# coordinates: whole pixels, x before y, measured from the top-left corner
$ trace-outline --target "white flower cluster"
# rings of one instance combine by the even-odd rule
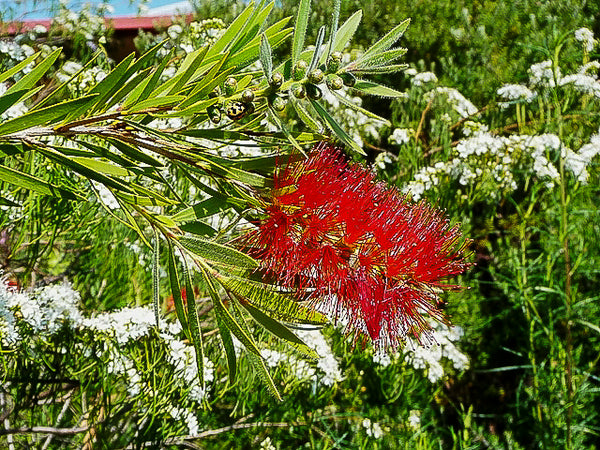
[[[424,193],[443,181],[456,180],[463,186],[477,186],[480,194],[495,198],[503,192],[510,192],[518,187],[513,174],[513,170],[526,171],[546,180],[547,185],[550,189],[559,177],[558,170],[548,157],[557,155],[559,150],[565,158],[566,168],[572,172],[580,182],[585,183],[588,177],[587,167],[600,151],[600,138],[598,134],[593,135],[589,143],[576,152],[566,147],[555,134],[532,135],[516,135],[507,137],[495,136],[484,130],[459,142],[454,149],[454,158],[446,162],[437,162],[432,166],[424,167],[415,174],[414,179],[403,188],[404,193],[410,193],[415,201],[420,199]],[[490,186],[485,186],[485,182],[491,182]]]
[[[410,136],[414,134],[414,132],[412,129],[396,128],[394,130],[388,139],[388,143],[389,142],[396,145],[400,145],[408,143],[410,140]]]
[[[94,86],[105,78],[107,73],[99,67],[94,65],[84,70],[80,73],[68,84],[68,88],[74,93],[80,94],[86,92],[90,88]],[[80,63],[73,61],[66,61],[56,75],[57,78],[60,83],[64,83],[80,71],[83,67]]]
[[[320,357],[317,361],[316,368],[303,359],[299,359],[294,356],[271,349],[262,349],[261,354],[268,367],[277,367],[281,362],[285,363],[292,368],[297,379],[302,380],[312,380],[324,386],[331,386],[335,383],[343,379],[342,374],[337,361],[329,346],[320,331],[316,330],[296,330],[297,336],[311,348],[315,350]]]
[[[0,61],[7,59],[11,62],[7,66],[13,66],[17,63],[27,58],[35,53],[32,47],[24,43],[20,44],[14,40],[0,40]],[[30,65],[23,69],[24,73],[30,72],[32,66]]]
[[[439,86],[425,94],[424,97],[429,102],[432,98],[441,96],[446,98],[448,103],[449,103],[454,111],[462,118],[466,118],[476,113],[478,110],[472,102],[466,98],[456,89],[442,86]]]
[[[414,86],[422,86],[428,83],[437,83],[438,79],[436,75],[432,72],[427,71],[427,72],[416,73],[411,81]],[[405,71],[405,73],[410,75],[412,72]]]
[[[537,93],[532,91],[528,87],[518,84],[506,84],[497,90],[497,94],[504,99],[510,102],[519,101],[524,101],[528,103],[532,103],[530,102],[537,97]],[[500,103],[500,106],[504,108],[508,107],[510,103]]]
[[[127,345],[134,345],[137,340],[151,335],[150,331],[155,328],[156,321],[153,311],[148,307],[126,308],[118,311],[101,313],[91,318],[83,318],[78,307],[80,296],[67,282],[38,289],[31,293],[20,292],[9,287],[6,279],[0,279],[0,341],[4,347],[15,348],[24,338],[23,333],[42,339],[54,335],[64,326],[69,326],[75,334],[89,333],[97,343],[95,359],[99,361],[107,361],[106,372],[124,380],[127,393],[133,397],[143,394],[151,395],[151,388],[145,384],[141,373],[136,367],[134,357],[129,356]],[[207,395],[206,388],[200,385],[198,377],[198,369],[193,347],[176,337],[181,331],[180,323],[173,323],[160,319],[159,324],[159,334],[152,336],[163,342],[168,350],[166,360],[175,375],[175,384],[181,393],[185,393],[187,401],[183,402],[179,398],[177,406],[172,409],[172,417],[176,419],[181,417],[186,422],[190,434],[196,434],[198,430],[198,423],[194,412],[194,404],[200,403]],[[214,379],[214,367],[211,361],[204,357],[204,381],[209,385]],[[84,356],[92,356],[89,347],[82,351]],[[187,409],[181,406],[185,403],[191,405]]]
[[[368,418],[363,418],[362,425],[367,435],[375,439],[379,439],[383,437],[384,433],[382,428],[379,423],[373,422]]]
[[[17,326],[17,320],[35,335],[48,335],[56,333],[61,327],[70,323],[77,324],[81,321],[81,315],[78,309],[79,295],[68,283],[43,287],[34,291],[30,294],[20,293],[10,288],[5,279],[0,279],[0,330],[2,343],[6,345],[14,344],[21,340],[20,330]]]
[[[462,336],[464,331],[459,327],[448,326],[442,323],[432,322],[431,323],[433,329],[430,335],[430,339],[434,343],[430,345],[422,345],[413,338],[408,338],[406,344],[401,353],[400,352],[390,355],[380,350],[373,354],[373,361],[378,364],[384,366],[388,366],[394,361],[399,361],[403,359],[410,363],[416,369],[425,369],[427,373],[427,377],[430,382],[434,383],[441,379],[445,373],[441,362],[443,358],[451,362],[452,366],[457,370],[466,370],[469,366],[469,362],[468,357],[459,350],[455,344]]]
[[[578,29],[574,32],[574,36],[577,41],[581,42],[585,51],[590,52],[593,50],[597,43],[593,33],[590,29],[583,27]]]
[[[561,70],[558,66],[554,67],[552,61],[548,60],[532,65],[529,69],[530,77],[530,84],[534,86],[547,87],[556,87],[556,81],[562,78]]]
[[[82,33],[84,38],[88,41],[92,41],[96,38],[100,39],[105,36],[107,31],[104,18],[104,14],[113,12],[114,8],[110,5],[106,4],[101,4],[94,8],[89,5],[85,5],[78,13],[69,9],[67,0],[61,0],[58,15],[53,18],[53,25],[58,25],[64,32],[71,33]]]

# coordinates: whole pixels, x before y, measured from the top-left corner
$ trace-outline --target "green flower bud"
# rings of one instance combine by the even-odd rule
[[[309,82],[314,84],[318,84],[322,82],[324,78],[324,75],[321,69],[315,69],[309,73],[308,78]]]
[[[292,92],[295,97],[299,99],[303,99],[306,95],[306,91],[305,87],[301,84],[297,84],[292,87]]]
[[[249,89],[245,89],[242,93],[241,98],[242,102],[245,103],[251,103],[254,99],[254,93],[253,91]]]
[[[318,100],[322,97],[322,93],[321,89],[317,86],[313,84],[307,83],[306,86],[306,91],[309,98],[314,100]]]
[[[222,114],[221,110],[217,107],[213,105],[207,108],[207,113],[210,119],[214,124],[218,124],[221,120]]]
[[[303,60],[299,60],[296,64],[293,69],[293,76],[294,80],[298,81],[303,79],[306,73],[308,66],[307,62]]]
[[[226,95],[229,96],[233,95],[236,92],[238,84],[236,79],[232,77],[229,77],[224,83],[224,90]]]
[[[327,70],[330,72],[336,72],[338,71],[341,65],[342,57],[342,53],[340,52],[333,52],[330,56],[328,61],[327,64]]]
[[[353,87],[356,83],[356,79],[354,75],[348,72],[345,72],[338,75],[342,78],[344,85],[345,85],[349,87]]]
[[[330,74],[329,76],[328,74],[326,81],[327,87],[331,90],[338,90],[342,88],[344,84],[343,79],[339,76],[334,74]]]
[[[278,72],[276,72],[275,74],[274,72],[269,82],[270,86],[275,89],[277,89],[283,84],[284,78],[282,74]]]
[[[274,110],[281,112],[281,111],[285,110],[286,105],[286,101],[282,98],[278,96],[273,97],[275,98],[270,99],[271,106],[272,106]]]

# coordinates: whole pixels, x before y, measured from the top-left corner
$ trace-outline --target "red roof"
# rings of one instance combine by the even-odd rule
[[[152,30],[158,27],[166,27],[172,24],[176,16],[169,15],[163,16],[154,16],[150,17],[142,16],[129,16],[109,17],[105,18],[106,25],[115,30],[135,30],[139,29],[148,30]],[[35,19],[9,23],[5,25],[5,33],[10,34],[15,34],[19,32],[33,29],[37,25],[42,25],[48,28],[52,19]],[[192,13],[185,16],[187,23],[191,22],[193,18]]]

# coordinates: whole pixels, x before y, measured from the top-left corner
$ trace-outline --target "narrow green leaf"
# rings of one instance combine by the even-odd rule
[[[320,116],[331,131],[333,131],[340,140],[345,144],[361,155],[365,155],[364,151],[354,141],[348,134],[335,120],[317,101],[310,100],[311,104],[315,109],[319,116]]]
[[[298,7],[298,12],[294,29],[294,35],[292,45],[292,65],[295,65],[299,58],[300,53],[303,51],[307,27],[310,14],[310,0],[300,0]]]
[[[358,69],[358,70],[363,69],[374,67],[387,66],[392,62],[405,55],[408,49],[402,48],[398,48],[396,49],[390,50],[380,53],[372,55],[369,57],[362,57],[357,61],[353,63],[351,71],[354,72]]]
[[[164,87],[160,85],[156,90],[156,95],[170,95],[179,93],[181,89],[185,86],[188,81],[203,73],[205,69],[201,69],[201,65],[204,61],[207,50],[207,48],[203,47],[188,54],[179,68],[172,80],[164,83]],[[168,82],[173,81],[172,87]]]
[[[160,326],[159,292],[160,290],[160,277],[159,273],[160,265],[160,244],[158,232],[154,227],[153,252],[152,279],[153,291],[153,307],[155,318],[156,326],[158,330]]]
[[[219,309],[215,309],[215,315],[219,332],[224,348],[227,360],[230,384],[234,383],[236,377],[237,367],[237,359],[234,345],[230,330],[226,326]]]
[[[315,121],[302,104],[302,102],[298,100],[292,95],[290,95],[289,98],[292,106],[303,123],[306,125],[312,130],[318,133],[322,132],[322,127],[319,122]]]
[[[89,61],[84,65],[76,72],[54,89],[40,101],[30,108],[30,111],[43,108],[42,107],[46,104],[52,101],[61,93],[64,88],[68,85],[82,73],[94,65],[97,58],[102,54],[103,54],[101,50],[97,50]]]
[[[362,10],[358,10],[348,19],[344,23],[338,30],[336,35],[332,52],[336,52],[337,51],[342,52],[346,46],[350,41],[354,35],[362,18]]]
[[[400,92],[388,87],[370,81],[360,80],[355,83],[353,89],[367,94],[372,95],[383,97],[398,98],[402,98],[407,97],[407,93]]]
[[[269,105],[270,118],[272,122],[274,122],[277,127],[285,134],[291,144],[299,151],[306,156],[305,152],[284,124],[279,118],[276,111]]]
[[[235,53],[258,35],[260,31],[264,29],[269,15],[274,6],[274,1],[272,1],[263,8],[265,0],[261,0],[261,3],[257,6],[240,34],[240,38],[236,39],[235,43],[228,48],[231,53]]]
[[[23,115],[7,121],[0,124],[0,136],[18,132],[30,128],[48,123],[62,117],[73,109],[82,105],[86,105],[96,97],[96,93],[79,98],[68,100],[61,103],[27,113]]]
[[[134,174],[132,172],[120,166],[117,166],[104,161],[93,158],[87,157],[78,157],[76,156],[71,159],[97,172],[111,175],[116,176],[130,176]]]
[[[363,55],[362,59],[368,59],[373,56],[380,54],[388,49],[397,42],[404,33],[408,27],[410,23],[410,19],[406,19],[395,27],[383,37],[369,48]]]
[[[279,401],[282,401],[280,394],[269,372],[262,355],[256,355],[249,352],[248,357],[262,381],[266,386],[271,395]],[[245,332],[250,336],[250,331],[238,306],[236,301],[232,301],[232,309],[236,318]]]
[[[241,302],[242,305],[258,323],[274,335],[287,341],[295,349],[306,356],[313,359],[317,359],[319,356],[316,351],[309,347],[299,338],[284,325],[251,305],[251,304]]]
[[[54,185],[31,175],[0,164],[0,180],[8,183],[40,194],[72,200],[86,200],[84,197],[77,193]]]
[[[193,104],[186,108],[182,110],[177,110],[170,112],[166,114],[153,114],[153,117],[163,118],[176,117],[189,117],[195,115],[195,114],[206,113],[207,108],[215,104],[219,101],[219,97],[217,97],[206,100],[203,100]],[[189,131],[200,131],[198,130],[181,130],[178,132],[183,133]]]
[[[200,327],[195,299],[190,272],[186,264],[184,276],[186,285],[187,309],[189,324],[189,328],[192,342],[195,349],[198,374],[200,384],[204,389],[204,355],[202,333]]]
[[[251,41],[241,50],[230,57],[224,65],[223,69],[228,69],[231,67],[241,68],[257,58],[259,53],[260,38],[256,38]],[[289,20],[289,18],[285,18],[268,28],[264,33],[269,40],[272,49],[276,48],[286,39],[290,36],[293,30],[290,28],[279,31],[285,26]]]
[[[263,358],[255,355],[249,352],[248,356],[250,361],[253,366],[256,373],[257,373],[269,392],[277,401],[281,402],[282,398],[270,374]]]
[[[169,250],[168,266],[170,283],[172,296],[177,317],[187,338],[191,341],[192,339],[188,325],[187,314],[183,300],[181,291],[181,287],[178,274],[173,246],[170,240],[167,238]],[[186,296],[187,298],[187,291]]]
[[[338,100],[346,106],[371,118],[382,122],[385,126],[391,127],[391,123],[386,119],[359,106],[347,98],[335,91],[331,91]]]
[[[162,74],[167,65],[171,60],[174,50],[173,48],[168,55],[164,58],[162,60],[160,64],[154,71],[152,76],[148,82],[139,96],[133,92],[128,99],[124,102],[124,107],[128,107],[133,104],[137,101],[142,101],[148,98],[155,89],[157,84],[160,80]]]
[[[273,67],[272,54],[271,48],[267,38],[264,32],[261,36],[260,45],[260,50],[259,55],[263,71],[266,77],[267,81],[271,79]]]
[[[180,107],[183,108],[187,107],[201,100],[206,100],[206,96],[218,85],[222,83],[229,75],[233,71],[232,69],[221,71],[223,65],[229,57],[229,53],[225,53],[219,61],[214,64],[207,74],[203,76],[202,80],[198,82],[186,100],[181,103]]]
[[[127,111],[127,113],[134,113],[139,112],[153,108],[161,107],[166,106],[174,106],[185,98],[185,96],[179,95],[169,95],[166,96],[151,98],[141,101],[131,106]]]
[[[5,81],[20,71],[25,67],[30,64],[33,60],[39,56],[40,52],[37,52],[19,63],[13,67],[1,73],[0,74],[0,83]]]
[[[317,68],[320,56],[323,54],[323,49],[321,48],[324,40],[326,31],[326,26],[322,25],[319,30],[316,41],[315,48],[311,61],[307,70],[307,74],[311,72],[316,68]]]
[[[199,221],[191,221],[179,226],[182,231],[199,236],[207,237],[209,238],[217,235],[219,233],[214,228],[207,224],[203,222]]]
[[[208,49],[207,58],[216,55],[229,46],[229,47],[233,46],[239,37],[239,32],[242,30],[248,19],[254,10],[254,2],[250,2],[246,8],[230,25],[219,39]]]
[[[214,279],[211,275],[207,273],[205,269],[201,268],[201,271],[204,276],[206,285],[215,307],[215,310],[221,318],[224,324],[243,345],[250,352],[260,357],[262,356],[256,344],[250,335],[245,329],[245,323],[242,327],[243,320],[238,321],[233,317],[224,304],[217,291],[213,281]]]
[[[216,277],[220,284],[227,290],[245,299],[257,308],[280,320],[291,323],[322,325],[328,322],[327,318],[320,313],[313,310],[309,309],[302,305],[291,295],[278,289],[278,287],[246,279],[247,278],[232,276],[225,276],[217,273]]]
[[[213,215],[231,208],[232,204],[227,204],[227,196],[219,196],[217,197],[211,197],[185,209],[177,213],[170,218],[179,224]]]
[[[20,100],[23,96],[27,94],[28,90],[24,89],[25,90],[21,90],[15,91],[9,94],[5,94],[0,97],[0,114],[4,113],[8,109]]]
[[[369,67],[358,69],[352,69],[352,73],[358,76],[367,75],[391,74],[397,72],[402,71],[408,68],[408,64],[393,64],[395,65],[390,65],[379,67]]]
[[[133,76],[129,79],[127,81],[109,100],[107,100],[105,105],[101,108],[106,111],[111,108],[124,98],[136,87],[141,84],[143,80],[147,79],[150,72],[151,72],[152,68],[148,68],[142,71],[141,71]]]
[[[132,53],[124,59],[101,81],[89,92],[92,93],[98,93],[99,96],[93,108],[89,112],[97,111],[98,110],[102,111],[106,109],[105,106],[109,98],[118,90],[123,86],[128,79],[127,73],[131,63],[134,59],[135,54]]]
[[[181,237],[179,240],[180,244],[194,254],[206,261],[218,264],[252,270],[258,268],[258,263],[251,257],[233,248],[208,240],[193,237]]]
[[[164,165],[162,163],[149,155],[139,150],[133,146],[128,143],[118,140],[119,139],[108,138],[106,140],[124,154],[130,158],[138,163],[144,163],[156,167],[161,167]]]
[[[329,58],[334,44],[338,29],[340,12],[341,6],[341,0],[334,0],[333,9],[332,20],[332,24],[330,30],[329,42],[326,53],[324,52],[326,55],[325,62]]]
[[[35,66],[30,72],[25,75],[7,90],[4,95],[10,94],[16,91],[23,90],[28,90],[36,84],[45,74],[54,63],[58,57],[61,51],[61,48],[55,50],[50,54],[40,63]]]

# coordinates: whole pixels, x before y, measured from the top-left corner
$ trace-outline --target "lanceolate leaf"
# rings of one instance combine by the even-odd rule
[[[313,349],[309,347],[299,338],[284,325],[274,319],[273,319],[258,309],[247,303],[241,303],[242,305],[259,324],[276,336],[287,341],[291,345],[298,351],[302,353],[307,357],[315,359],[319,356]]]
[[[394,28],[378,41],[369,48],[363,55],[363,59],[369,59],[372,55],[377,55],[387,50],[398,41],[398,40],[404,33],[408,27],[410,23],[410,19],[406,19]]]
[[[356,82],[352,89],[371,95],[385,97],[398,98],[402,98],[407,96],[407,94],[379,84],[369,81],[361,80]]]
[[[308,68],[307,73],[309,73],[318,66],[319,58],[323,52],[321,48],[325,37],[326,30],[326,26],[321,26],[318,33],[316,41],[315,48],[312,58],[311,62]]]
[[[262,67],[267,80],[270,80],[272,75],[273,65],[271,48],[267,38],[264,32],[261,36],[260,49],[260,54],[259,54]]]
[[[74,192],[51,184],[34,176],[16,170],[12,168],[0,165],[0,180],[25,189],[30,190],[39,194],[65,198],[65,199],[76,200],[85,200],[85,198]]]
[[[93,101],[97,94],[93,94],[79,98],[70,100],[41,109],[35,110],[0,124],[0,136],[18,132],[26,129],[45,124],[63,117],[66,114],[82,105],[86,105]]]
[[[228,47],[234,45],[237,39],[239,32],[243,28],[254,9],[254,2],[250,2],[246,8],[230,25],[217,42],[212,45],[208,51],[207,58],[217,54]]]
[[[303,306],[290,295],[280,291],[277,287],[235,276],[226,276],[219,274],[216,277],[220,284],[227,290],[245,299],[257,308],[280,320],[291,323],[311,324],[320,325],[327,323],[326,317],[319,313]]]
[[[181,211],[170,217],[177,223],[183,223],[202,218],[207,217],[230,208],[233,206],[227,203],[227,197],[223,195],[216,197],[211,197]]]
[[[160,266],[160,244],[159,235],[155,227],[154,231],[153,248],[152,282],[153,289],[153,307],[155,318],[156,326],[158,330],[160,326],[160,309],[159,305],[160,283],[160,278],[159,274]]]
[[[0,114],[4,113],[8,109],[20,100],[24,96],[28,93],[28,89],[14,91],[9,94],[5,94],[0,97]]]
[[[190,331],[188,327],[187,313],[183,301],[179,276],[175,260],[174,248],[170,240],[167,239],[169,247],[168,269],[172,296],[177,317],[187,338],[191,340]],[[187,295],[187,288],[186,293]]]
[[[214,278],[203,269],[200,269],[204,276],[207,289],[214,303],[216,313],[219,315],[224,324],[245,347],[249,351],[260,357],[261,357],[259,349],[253,339],[247,331],[247,328],[241,324],[243,320],[238,321],[230,313],[221,299],[214,283]]]
[[[290,94],[290,102],[292,106],[304,124],[308,126],[312,130],[319,133],[322,131],[322,126],[316,121],[311,116],[304,107],[301,101],[296,100],[294,96]]]
[[[303,50],[307,27],[310,14],[310,0],[300,0],[298,7],[298,12],[295,25],[292,46],[292,65],[295,65],[298,60],[300,55]]]
[[[358,76],[367,75],[389,74],[397,72],[402,71],[408,68],[408,64],[392,64],[394,65],[389,65],[378,67],[368,67],[357,69],[352,69],[352,73]]]
[[[262,355],[256,355],[253,353],[248,354],[249,359],[257,371],[261,379],[265,384],[271,395],[275,397],[279,401],[283,401],[276,386],[267,368]],[[238,302],[232,301],[232,308],[235,317],[238,321],[243,331],[250,335],[250,331],[244,320],[242,314],[237,305]]]
[[[333,52],[339,51],[339,52],[343,51],[346,46],[350,41],[354,35],[360,22],[362,18],[362,11],[360,10],[356,12],[339,28],[334,41],[334,45],[332,51]]]
[[[338,100],[342,103],[348,107],[364,114],[369,117],[382,122],[387,126],[391,126],[391,123],[386,119],[359,106],[355,103],[349,100],[349,99],[335,91],[331,91]]]
[[[233,248],[208,240],[198,238],[186,237],[181,237],[179,240],[180,244],[194,254],[209,262],[250,270],[258,268],[258,263],[251,257]]]
[[[187,307],[187,312],[189,324],[189,329],[193,345],[195,349],[198,374],[200,384],[204,389],[204,357],[202,333],[200,327],[199,321],[190,272],[186,265],[184,275],[186,287]]]
[[[56,49],[41,62],[32,69],[29,73],[24,76],[7,90],[5,94],[9,94],[16,91],[23,90],[28,90],[34,86],[44,75],[54,63],[58,57],[62,49]]]
[[[311,100],[310,101],[312,105],[323,120],[329,129],[334,132],[341,141],[348,146],[361,155],[365,155],[364,151],[354,141],[340,125],[330,115],[317,101]]]
[[[1,83],[8,79],[20,71],[25,67],[32,61],[39,56],[39,52],[30,56],[13,67],[1,73],[0,74],[0,83]]]
[[[334,0],[333,6],[332,23],[330,29],[329,43],[327,49],[325,61],[329,57],[332,51],[332,48],[334,44],[338,29],[340,11],[341,7],[341,0]],[[321,60],[323,61],[323,57]]]
[[[403,48],[396,48],[398,49],[389,50],[378,54],[374,54],[369,57],[361,57],[358,61],[354,63],[352,71],[354,72],[354,68],[359,69],[364,68],[386,66],[392,62],[406,54],[407,49]]]

